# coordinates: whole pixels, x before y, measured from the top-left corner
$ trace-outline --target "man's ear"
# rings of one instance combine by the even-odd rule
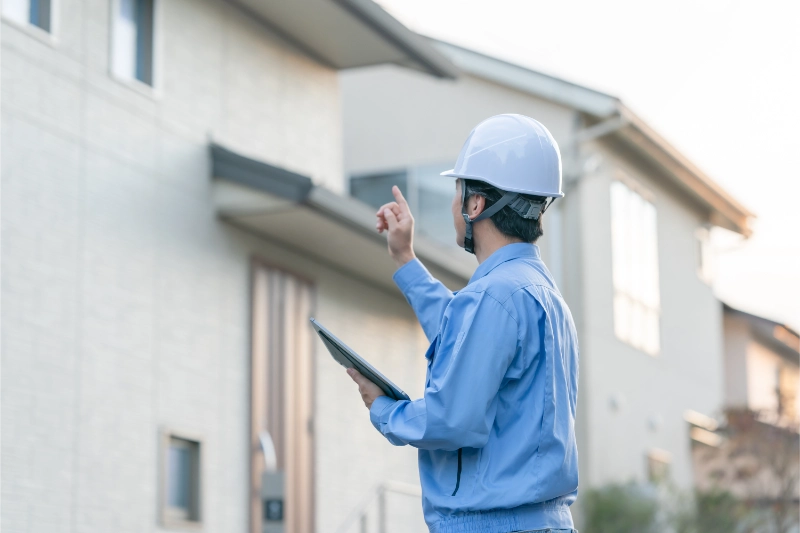
[[[477,194],[470,197],[468,201],[469,210],[468,213],[471,219],[476,218],[485,209],[486,199],[482,196]]]

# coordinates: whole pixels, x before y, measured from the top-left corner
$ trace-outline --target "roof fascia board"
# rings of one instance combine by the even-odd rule
[[[707,204],[722,218],[713,222],[748,237],[753,233],[749,222],[755,215],[743,206],[645,123],[629,110],[620,104],[620,112],[629,127],[621,129],[618,133],[631,142],[674,176],[681,184]]]
[[[458,69],[442,54],[422,37],[407,28],[372,0],[332,0],[337,4],[374,31],[381,37],[402,51],[414,61],[421,65],[426,72],[440,78],[455,79],[459,73]]]
[[[283,30],[279,25],[275,24],[250,7],[238,0],[227,0],[235,7],[260,24],[266,29],[285,42],[286,44],[324,66],[336,70],[337,67],[310,47],[289,33]]]
[[[240,155],[217,144],[211,143],[210,148],[212,163],[212,176],[226,179],[233,182],[266,192],[294,202],[301,203],[306,201],[313,187],[311,178]]]
[[[620,116],[619,124],[610,122],[600,134],[584,132],[588,138],[614,132],[626,137],[635,146],[657,162],[681,184],[713,210],[712,222],[716,224],[749,237],[752,232],[749,220],[755,216],[629,110],[616,97],[517,65],[445,42],[431,39],[432,44],[445,54],[459,68],[465,72],[575,109],[592,116],[600,118]],[[579,132],[576,142],[584,142]],[[624,128],[617,128],[623,125],[629,126]]]
[[[432,44],[452,61],[459,69],[475,76],[537,96],[598,117],[606,117],[616,113],[619,100],[613,96],[539,72],[445,42],[431,39]]]

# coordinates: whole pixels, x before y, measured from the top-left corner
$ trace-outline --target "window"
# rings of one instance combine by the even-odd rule
[[[126,80],[137,80],[148,85],[153,85],[154,0],[118,0],[115,5],[113,28],[112,72],[117,76]]]
[[[397,171],[370,174],[352,177],[350,181],[351,195],[376,208],[393,200],[391,189],[392,185],[397,185],[404,194],[415,217],[417,231],[434,241],[447,246],[455,246],[455,233],[450,206],[455,192],[455,179],[438,176],[442,170],[449,168],[447,163],[434,165],[417,166]]]
[[[21,24],[29,24],[37,27],[49,33],[51,32],[52,0],[3,0],[3,14],[9,19]]]
[[[697,247],[697,251],[698,277],[705,283],[710,285],[713,281],[713,257],[710,238],[710,230],[706,227],[701,227],[696,231]]]
[[[657,245],[657,227],[655,207],[652,203],[620,181],[614,181],[611,186],[612,263],[614,292],[614,327],[616,336],[621,340],[652,355],[656,355],[660,348],[660,302]]]
[[[201,519],[201,445],[199,441],[168,432],[163,435],[162,484],[162,497],[161,501],[162,517],[162,523],[167,526],[180,525],[198,525]]]

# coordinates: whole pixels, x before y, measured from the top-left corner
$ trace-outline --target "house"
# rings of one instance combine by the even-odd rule
[[[389,520],[410,532],[422,522],[417,487],[416,457],[412,449],[393,450],[373,428],[353,384],[326,353],[308,325],[309,316],[317,318],[413,394],[421,394],[425,339],[410,309],[392,283],[385,238],[374,233],[373,210],[345,195],[338,71],[390,62],[432,77],[453,77],[455,70],[447,59],[369,0],[237,0],[5,0],[2,5],[2,489],[4,531],[167,531],[188,527],[208,531],[263,531],[274,531],[282,513],[286,532],[331,531],[354,520]],[[472,269],[421,238],[420,259],[454,288],[465,284]],[[286,487],[269,486],[270,506],[262,506],[262,476],[271,459],[268,434]]]
[[[718,427],[694,428],[699,437],[692,449],[695,467],[695,483],[700,490],[726,490],[748,505],[752,520],[760,521],[759,531],[798,531],[800,511],[800,406],[800,338],[797,332],[785,325],[723,304],[725,383],[725,412]]]
[[[779,425],[794,426],[800,423],[800,395],[798,391],[800,384],[800,338],[797,332],[783,324],[739,310],[723,303],[725,344],[725,405],[730,408],[745,409],[758,413],[763,421]]]
[[[396,182],[406,192],[421,234],[437,241],[442,250],[454,249],[454,232],[449,212],[454,183],[438,177],[439,172],[450,169],[471,129],[486,117],[501,113],[519,113],[533,117],[546,125],[559,143],[562,154],[565,198],[557,200],[543,217],[542,253],[574,315],[581,345],[580,389],[577,426],[582,489],[633,479],[657,479],[667,475],[680,487],[692,486],[691,443],[694,429],[719,411],[725,399],[724,373],[723,314],[711,288],[707,263],[709,227],[720,226],[747,236],[752,214],[613,96],[441,41],[430,43],[462,71],[456,79],[439,79],[387,64],[341,73],[344,122],[344,163],[352,195],[377,206],[387,198],[387,186]],[[475,259],[462,253],[461,261],[474,267]]]

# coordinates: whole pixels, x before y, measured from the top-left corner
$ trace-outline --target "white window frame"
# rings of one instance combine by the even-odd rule
[[[159,481],[158,504],[160,523],[166,528],[190,529],[194,530],[203,528],[204,510],[204,475],[206,471],[205,464],[205,447],[203,439],[194,433],[167,428],[161,430],[160,441],[160,455],[158,479]],[[197,485],[195,499],[197,519],[188,518],[177,515],[167,502],[168,494],[168,466],[170,445],[173,438],[189,441],[198,444],[198,455],[196,467]]]
[[[161,0],[153,0],[152,48],[151,69],[152,84],[148,84],[135,78],[122,75],[117,72],[114,62],[117,33],[120,31],[118,14],[121,8],[121,0],[111,0],[110,11],[108,54],[108,69],[109,75],[112,79],[142,95],[157,99],[161,97],[162,91],[161,81],[162,77],[162,26]]]
[[[714,273],[714,265],[715,267],[711,238],[711,230],[709,225],[704,225],[696,229],[695,236],[697,244],[696,250],[697,258],[697,274],[699,279],[709,286],[713,285]]]
[[[657,356],[661,350],[661,306],[658,243],[658,220],[654,195],[625,174],[619,173],[611,183],[609,190],[609,196],[611,211],[611,245],[612,253],[613,319],[615,336],[621,341],[652,356]],[[643,208],[652,212],[654,218],[652,222],[654,235],[652,264],[645,271],[645,276],[656,278],[640,280],[645,287],[654,284],[654,292],[648,295],[636,293],[636,288],[629,287],[632,272],[617,272],[618,267],[623,263],[628,268],[635,267],[636,261],[619,257],[629,250],[641,250],[641,244],[648,244],[646,239],[635,249],[634,237],[628,235],[627,249],[618,249],[617,234],[614,226],[619,220],[619,214],[615,212],[614,189],[620,185],[624,186],[629,193],[638,196],[640,200],[646,204]],[[643,328],[654,312],[655,320],[654,342],[650,344],[646,333],[640,339],[635,336],[637,330],[635,313],[640,313],[639,329]],[[624,307],[628,310],[629,316],[628,324],[623,326],[621,322]]]
[[[59,28],[61,0],[50,0],[50,30],[45,30],[40,27],[33,24],[28,20],[23,21],[15,19],[7,14],[4,1],[0,14],[3,21],[21,30],[30,36],[33,37],[47,45],[54,46],[58,44],[57,36]]]

